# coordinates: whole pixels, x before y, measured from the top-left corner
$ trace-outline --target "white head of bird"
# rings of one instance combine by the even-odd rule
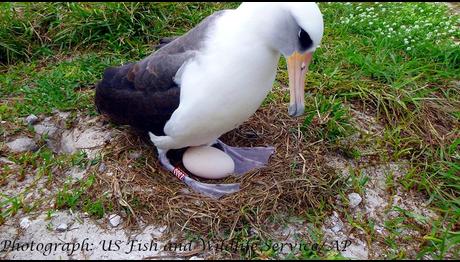
[[[253,23],[249,23],[249,26],[260,27],[254,30],[274,51],[282,54],[287,60],[289,79],[290,97],[289,114],[292,116],[299,116],[303,114],[304,110],[304,97],[305,77],[314,52],[320,44],[323,34],[324,26],[322,14],[317,4],[310,2],[274,3],[244,3],[238,8],[248,16],[256,14]]]

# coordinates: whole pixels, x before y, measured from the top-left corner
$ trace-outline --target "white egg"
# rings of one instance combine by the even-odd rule
[[[234,172],[235,165],[233,159],[224,152],[216,148],[208,146],[201,146],[197,147],[191,147],[187,149],[183,156],[182,160],[185,168],[193,174],[200,177],[210,179],[219,179],[224,178],[228,176]]]

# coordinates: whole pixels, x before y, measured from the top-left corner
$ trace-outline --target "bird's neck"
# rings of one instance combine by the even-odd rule
[[[252,37],[251,41],[257,42],[264,45],[276,53],[280,53],[288,43],[291,40],[289,36],[292,34],[296,35],[297,24],[292,16],[284,6],[282,3],[268,3],[243,3],[235,11],[234,20],[239,22],[233,26],[241,28],[240,35],[250,36]]]
[[[241,60],[241,65],[259,67],[258,63],[271,63],[270,70],[275,70],[279,60],[280,54],[279,42],[283,41],[280,37],[290,21],[287,17],[284,10],[276,6],[270,4],[256,3],[243,3],[237,10],[228,11],[216,24],[207,45],[208,50],[220,51],[221,56],[228,58],[233,57],[238,60],[243,57],[249,61]],[[225,53],[221,52],[224,49]]]

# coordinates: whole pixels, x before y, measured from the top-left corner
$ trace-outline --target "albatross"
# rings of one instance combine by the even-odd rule
[[[287,113],[293,117],[302,115],[304,111],[304,97],[305,77],[314,52],[319,45],[323,35],[323,18],[318,5],[314,3],[275,3],[242,3],[237,9],[217,11],[182,36],[162,40],[159,47],[150,55],[140,61],[106,69],[102,79],[96,86],[95,103],[99,112],[106,115],[115,122],[129,125],[149,132],[150,139],[157,148],[159,160],[163,166],[196,191],[215,198],[238,191],[240,184],[205,184],[190,178],[187,173],[171,164],[166,154],[168,150],[207,145],[217,145],[235,161],[235,173],[242,174],[253,168],[264,166],[274,151],[273,147],[242,148],[230,147],[218,139],[221,135],[236,128],[248,119],[256,112],[271,89],[276,76],[277,66],[282,54],[287,60],[290,94],[290,102]]]

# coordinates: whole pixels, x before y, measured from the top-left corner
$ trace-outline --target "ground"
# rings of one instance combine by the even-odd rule
[[[240,179],[228,178],[223,182],[241,182],[242,191],[220,200],[207,199],[192,192],[160,167],[153,147],[142,134],[126,126],[115,125],[96,112],[93,102],[94,87],[106,67],[137,60],[149,53],[161,37],[181,34],[215,10],[236,7],[238,3],[143,3],[69,3],[2,3],[0,18],[0,122],[0,257],[9,259],[50,258],[72,259],[155,258],[195,259],[210,258],[238,258],[269,259],[274,258],[373,259],[422,258],[426,259],[459,258],[460,104],[460,38],[458,5],[438,3],[320,3],[325,21],[325,36],[315,55],[306,83],[306,114],[298,119],[287,116],[288,92],[285,60],[281,60],[274,88],[255,115],[240,127],[222,136],[226,143],[239,146],[275,146],[276,152],[267,167],[250,172]]]

